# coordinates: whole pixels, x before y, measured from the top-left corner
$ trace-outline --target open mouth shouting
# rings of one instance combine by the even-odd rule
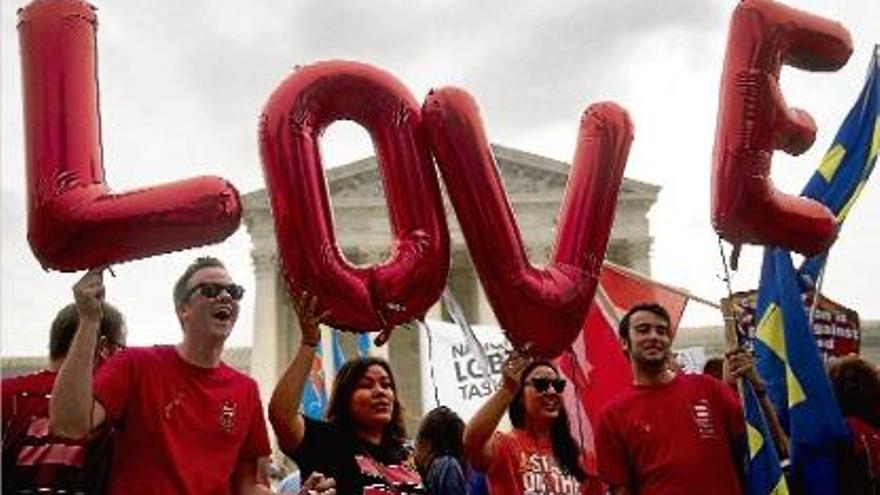
[[[230,305],[224,304],[222,305],[218,305],[214,310],[212,317],[216,320],[223,323],[229,322],[234,316],[234,310]]]

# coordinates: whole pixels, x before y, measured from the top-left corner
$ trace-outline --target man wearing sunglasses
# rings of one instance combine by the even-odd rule
[[[115,425],[118,431],[108,493],[113,494],[220,494],[269,493],[268,467],[269,443],[257,385],[254,380],[223,363],[221,353],[238,317],[243,288],[233,283],[223,264],[215,258],[198,258],[178,280],[173,291],[174,308],[182,330],[182,341],[175,346],[160,346],[126,349],[107,362],[91,381],[92,358],[104,289],[101,268],[88,272],[74,287],[80,324],[68,359],[62,367],[54,388],[50,407],[52,432],[68,437],[81,438],[106,422]]]
[[[610,485],[613,495],[688,493],[692,494],[739,495],[743,493],[741,457],[745,447],[745,427],[742,410],[735,392],[722,382],[709,376],[677,374],[669,370],[668,362],[671,355],[672,337],[668,312],[660,305],[649,303],[632,307],[621,320],[619,330],[620,339],[631,360],[635,384],[607,404],[600,417],[596,440],[599,475]]]
[[[50,328],[48,368],[35,373],[2,379],[2,417],[3,431],[2,454],[2,493],[102,493],[109,467],[111,431],[104,427],[85,441],[68,440],[49,436],[49,399],[58,371],[66,359],[80,321],[75,304],[69,304],[58,312]],[[102,305],[102,316],[99,326],[95,362],[100,364],[125,345],[126,331],[123,317],[119,311],[105,301]]]

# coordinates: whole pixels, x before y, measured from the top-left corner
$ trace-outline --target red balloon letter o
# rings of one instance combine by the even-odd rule
[[[275,90],[267,102],[260,125],[261,156],[275,223],[279,253],[286,280],[294,292],[305,290],[318,297],[320,311],[330,311],[329,323],[338,328],[371,331],[389,328],[423,315],[438,299],[445,285],[449,266],[449,238],[439,186],[425,137],[418,104],[401,83],[385,72],[367,65],[353,62],[324,62],[298,69]],[[389,259],[384,263],[366,268],[356,267],[347,262],[338,249],[317,140],[325,128],[333,122],[342,119],[353,120],[367,129],[375,145],[386,194],[394,245]]]

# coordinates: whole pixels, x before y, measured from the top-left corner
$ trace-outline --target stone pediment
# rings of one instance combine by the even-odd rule
[[[545,197],[560,198],[567,182],[570,164],[518,150],[497,145],[491,145],[507,194],[511,197]],[[348,200],[361,202],[384,201],[383,187],[375,157],[370,157],[326,171],[327,183],[333,200]],[[626,178],[621,191],[621,196],[641,196],[652,201],[657,197],[658,187]]]
[[[508,196],[515,203],[545,202],[558,204],[563,194],[571,165],[567,163],[515,149],[493,144],[492,149]],[[370,157],[324,171],[334,208],[341,208],[385,205],[383,186],[375,157]],[[660,188],[654,185],[631,179],[624,178],[618,201],[623,202],[633,201],[642,202],[648,207],[655,202]],[[264,188],[245,195],[246,211],[268,210],[268,199]]]

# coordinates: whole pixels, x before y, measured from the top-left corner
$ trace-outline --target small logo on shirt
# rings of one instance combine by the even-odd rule
[[[221,403],[219,417],[219,424],[221,431],[228,433],[233,432],[237,416],[237,403],[232,400],[225,400]]]
[[[703,439],[708,439],[717,438],[717,434],[712,416],[711,409],[708,399],[700,399],[693,404],[693,414],[699,437]]]

